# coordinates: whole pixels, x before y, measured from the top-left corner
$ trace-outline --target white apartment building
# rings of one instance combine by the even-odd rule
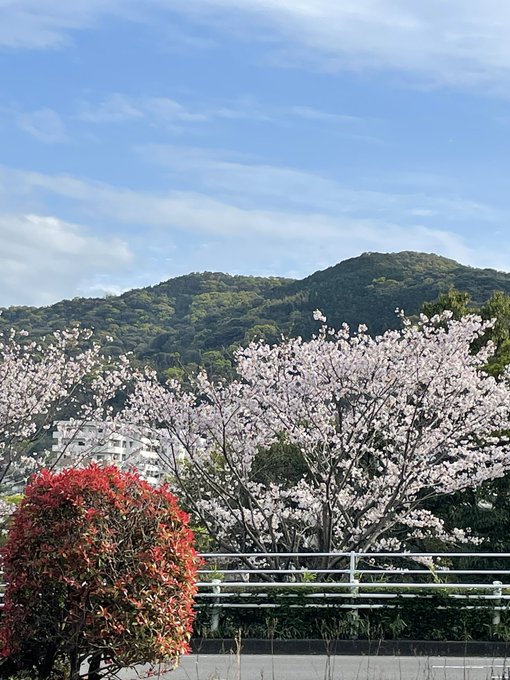
[[[95,462],[106,465],[114,464],[121,469],[136,469],[142,478],[152,484],[157,485],[162,479],[164,475],[164,466],[159,451],[161,444],[160,440],[156,438],[149,438],[142,435],[138,436],[131,430],[122,432],[108,423],[93,423],[89,422],[82,424],[71,421],[59,421],[53,433],[52,453],[56,461],[55,468],[60,469]]]

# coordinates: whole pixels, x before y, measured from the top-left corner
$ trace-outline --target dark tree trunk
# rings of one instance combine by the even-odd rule
[[[101,676],[100,672],[100,668],[102,653],[98,652],[92,656],[89,663],[88,680],[100,680]]]
[[[78,653],[76,649],[70,653],[70,669],[69,680],[79,680],[80,665]]]
[[[50,644],[47,648],[41,661],[37,664],[40,678],[43,680],[48,679],[54,668],[57,649],[56,645]]]

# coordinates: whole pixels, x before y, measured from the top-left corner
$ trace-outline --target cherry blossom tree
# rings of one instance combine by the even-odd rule
[[[112,420],[112,401],[125,384],[130,372],[127,357],[120,357],[113,366],[102,356],[99,344],[91,341],[91,331],[75,328],[70,330],[55,332],[52,336],[36,341],[27,340],[27,334],[13,331],[0,338],[0,482],[5,488],[13,478],[24,478],[44,460],[42,454],[30,455],[35,444],[58,418],[73,416],[69,422],[68,443],[72,440],[73,431],[78,430],[85,421],[99,419]]]
[[[499,380],[482,371],[493,351],[491,343],[472,353],[473,341],[483,336],[490,324],[473,315],[454,321],[450,312],[413,324],[402,316],[403,327],[372,339],[363,325],[353,334],[346,325],[337,331],[327,327],[325,318],[317,311],[315,318],[323,323],[320,332],[309,341],[289,338],[277,346],[255,341],[237,354],[238,379],[228,384],[214,383],[202,372],[188,391],[175,381],[160,385],[154,372],[141,375],[125,416],[133,425],[150,425],[166,430],[165,453],[175,489],[196,521],[205,527],[219,548],[228,551],[358,551],[398,549],[430,536],[456,542],[468,539],[464,531],[450,530],[427,507],[427,500],[479,485],[482,481],[502,476],[510,465],[510,441],[503,433],[509,424],[510,388],[504,375]],[[260,474],[269,453],[286,455],[289,468],[297,473],[269,477]]]

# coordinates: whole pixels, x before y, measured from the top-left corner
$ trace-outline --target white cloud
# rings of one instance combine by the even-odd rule
[[[17,115],[17,123],[20,128],[41,142],[51,144],[64,142],[68,141],[68,135],[64,124],[58,113],[51,109],[43,108],[30,113],[25,113]]]
[[[125,270],[132,260],[132,253],[124,241],[111,237],[101,238],[90,235],[83,227],[63,221],[57,218],[32,214],[26,215],[1,213],[0,218],[0,239],[2,246],[0,253],[0,307],[15,304],[49,304],[65,297],[71,297],[85,291],[87,282],[94,284],[96,275],[115,275]]]
[[[471,219],[489,223],[508,222],[510,214],[487,204],[460,197],[456,191],[440,191],[440,187],[429,178],[430,191],[423,191],[421,177],[415,178],[415,186],[399,186],[390,191],[379,191],[353,188],[317,173],[256,162],[252,159],[231,154],[227,151],[183,146],[154,144],[137,146],[135,150],[146,162],[159,164],[180,178],[187,177],[192,184],[208,193],[219,193],[230,200],[245,206],[254,206],[258,205],[291,207],[295,210],[320,211],[329,215],[349,215],[365,217],[369,216],[390,221],[411,217],[433,217],[443,222],[461,222]],[[442,178],[442,186],[448,186],[447,178]]]
[[[61,297],[119,291],[194,271],[210,270],[267,275],[303,276],[365,251],[415,250],[442,254],[466,264],[510,270],[510,250],[497,238],[492,243],[489,234],[508,222],[492,208],[456,198],[389,194],[356,190],[319,176],[292,169],[252,164],[239,158],[231,160],[226,152],[207,155],[203,149],[183,150],[180,159],[175,149],[173,162],[183,175],[197,173],[196,190],[149,192],[80,179],[66,175],[54,175],[0,168],[0,198],[6,204],[16,205],[16,212],[1,218],[0,237],[7,246],[0,257],[2,304],[33,301],[41,303]],[[484,249],[457,230],[454,220],[442,217],[457,210],[459,220],[471,218],[477,208],[487,227]],[[56,218],[19,218],[19,204],[41,207],[36,214],[73,215],[73,222],[90,225],[88,230]],[[93,236],[107,223],[109,236]],[[288,202],[272,200],[277,196],[291,196]],[[219,178],[213,190],[212,176]]]
[[[334,113],[306,105],[274,106],[263,104],[252,97],[243,96],[234,100],[215,102],[195,102],[191,104],[184,104],[172,98],[159,96],[134,97],[121,93],[112,93],[99,102],[82,102],[78,104],[78,111],[74,118],[89,123],[102,124],[141,121],[170,126],[189,124],[204,123],[215,119],[240,120],[277,124],[283,126],[302,121],[335,127],[351,134],[365,133],[369,123],[368,119],[341,113]]]
[[[107,17],[155,24],[158,28],[166,21],[171,22],[171,12],[185,13],[193,21],[209,24],[214,32],[230,31],[235,38],[258,41],[262,49],[274,49],[281,64],[307,63],[331,71],[346,69],[379,71],[384,70],[421,76],[428,82],[487,88],[506,97],[510,63],[510,4],[502,0],[375,0],[224,0],[147,0],[142,9],[136,0],[74,0],[70,3],[59,0],[0,0],[0,46],[11,48],[41,48],[58,47],[69,41],[73,31],[92,27]]]
[[[0,47],[15,49],[43,49],[60,47],[68,42],[70,33],[74,30],[88,28],[94,25],[96,21],[111,12],[128,14],[129,6],[124,0],[74,0],[67,2],[60,0],[0,0]]]
[[[177,101],[164,97],[148,97],[143,100],[142,105],[149,115],[153,116],[160,121],[172,123],[186,121],[195,121],[202,122],[208,120],[208,116],[206,113],[189,111]]]
[[[77,118],[85,121],[95,123],[106,123],[135,120],[144,118],[144,113],[140,107],[126,96],[119,93],[112,93],[102,101],[94,104],[87,103],[81,105]]]
[[[358,117],[347,115],[341,115],[323,111],[313,107],[307,106],[295,106],[297,105],[289,107],[289,113],[294,116],[314,121],[330,123],[359,123],[361,119]]]
[[[225,29],[238,36],[243,27],[250,30],[242,32],[244,39],[261,39],[261,30],[272,32],[274,41],[265,40],[270,49],[275,47],[275,35],[279,38],[277,59],[285,65],[305,62],[327,70],[391,70],[398,73],[419,75],[429,82],[467,86],[489,86],[504,95],[503,84],[507,83],[510,69],[510,4],[499,0],[429,0],[303,0],[215,0],[195,0],[194,4],[181,0],[160,0],[160,4],[189,14],[206,22],[221,15]]]
[[[412,208],[424,209],[425,197],[411,197],[342,188],[325,179],[305,173],[267,166],[253,167],[246,166],[247,175],[228,193],[216,196],[202,191],[145,192],[77,179],[69,176],[52,176],[39,173],[6,171],[14,192],[19,190],[43,197],[50,203],[53,195],[67,202],[74,213],[91,222],[115,224],[124,231],[130,226],[137,229],[154,229],[168,238],[186,240],[195,247],[198,239],[221,243],[224,251],[222,261],[228,254],[245,252],[237,262],[245,261],[247,271],[256,266],[257,252],[271,253],[270,260],[282,263],[290,257],[305,276],[308,272],[306,266],[310,258],[326,257],[328,265],[366,250],[381,251],[410,249],[439,253],[476,266],[494,266],[510,269],[510,253],[502,247],[481,249],[472,245],[452,227],[439,229],[422,223],[425,215],[412,215]],[[458,211],[459,219],[476,209],[497,229],[499,225],[489,206],[445,198],[429,199],[425,209],[432,205],[443,213]],[[297,196],[309,189],[308,206],[297,202],[274,207],[263,196],[268,194],[270,184],[277,193],[288,189],[292,181]],[[256,174],[265,182],[262,192],[258,189],[252,194]],[[241,167],[228,168],[229,178],[240,174]],[[208,268],[218,269],[211,258]],[[340,198],[334,198],[335,191],[340,191]],[[190,269],[198,269],[190,260]],[[280,272],[275,264],[274,274]],[[213,173],[219,174],[213,165]]]
[[[335,221],[327,215],[268,210],[253,208],[247,209],[201,193],[191,191],[145,192],[116,187],[106,184],[79,180],[69,176],[53,176],[30,172],[15,173],[23,185],[71,200],[88,215],[100,220],[113,220],[123,224],[146,225],[198,233],[202,232],[224,237],[249,236],[256,237],[265,235],[286,240],[290,237],[311,238],[309,223],[313,220],[316,237],[326,237],[335,231]]]
[[[175,100],[165,97],[130,97],[121,93],[113,93],[98,103],[82,102],[79,107],[79,111],[75,117],[82,121],[97,124],[102,124],[141,121],[153,123],[163,126],[173,127],[187,123],[201,123],[207,121],[209,117],[206,113],[190,110]]]

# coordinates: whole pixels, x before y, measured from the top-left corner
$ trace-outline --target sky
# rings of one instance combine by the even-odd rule
[[[366,251],[389,252],[412,250],[437,253],[469,265],[510,271],[510,2],[504,0],[201,0],[0,0],[0,306],[49,304],[64,298],[115,294],[195,271],[221,271],[233,274],[272,275],[300,278]]]

